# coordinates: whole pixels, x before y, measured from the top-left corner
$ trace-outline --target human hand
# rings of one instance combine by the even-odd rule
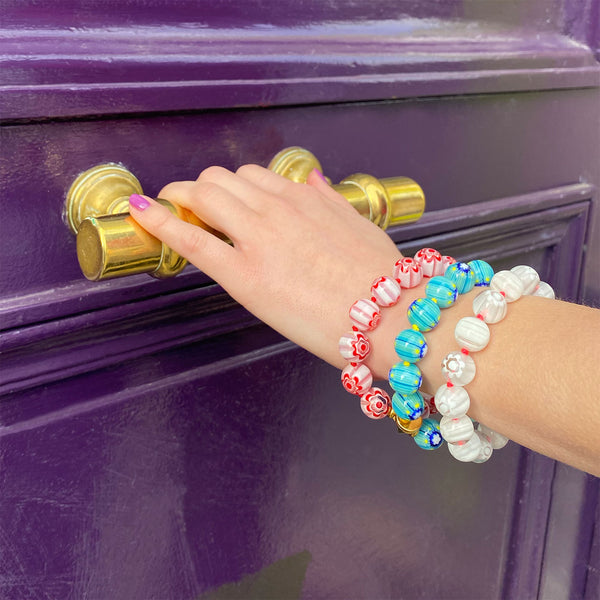
[[[378,276],[391,273],[392,265],[402,256],[386,233],[364,218],[315,171],[309,175],[307,185],[292,182],[264,168],[254,165],[245,165],[233,173],[221,167],[211,167],[202,172],[197,180],[171,183],[161,190],[158,196],[190,210],[205,223],[230,238],[230,245],[204,229],[178,219],[167,208],[148,198],[146,208],[140,209],[140,203],[131,202],[131,215],[139,224],[216,281],[236,300],[263,321],[291,340],[339,368],[345,363],[338,353],[338,340],[349,328],[348,309],[356,299],[367,296],[372,281]]]

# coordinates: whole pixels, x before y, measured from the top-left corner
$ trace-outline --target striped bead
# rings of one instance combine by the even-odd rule
[[[480,438],[481,446],[478,456],[471,461],[478,464],[486,462],[492,455],[493,451],[493,447],[490,441],[483,433],[479,431],[475,431],[475,435]]]
[[[532,267],[524,265],[517,265],[509,270],[518,277],[523,285],[523,295],[530,295],[533,293],[540,282],[540,278],[537,272]]]
[[[407,362],[412,363],[418,362],[420,360],[426,355],[428,348],[425,337],[421,333],[411,329],[405,329],[399,333],[395,340],[394,346],[396,352],[400,359]]]
[[[381,317],[380,309],[375,303],[370,300],[364,299],[359,299],[350,307],[349,315],[354,327],[360,331],[369,331],[374,329],[378,324]]]
[[[504,270],[496,273],[492,279],[489,287],[493,290],[503,294],[507,302],[511,303],[519,299],[523,294],[524,286],[520,279],[516,274],[506,270]]]
[[[438,423],[432,419],[423,419],[421,427],[415,437],[413,438],[416,444],[421,448],[427,450],[433,450],[438,448],[442,445],[443,440]]]
[[[429,331],[436,327],[439,322],[441,313],[440,309],[435,302],[427,298],[419,298],[411,303],[407,312],[409,322],[418,330],[425,332]]]
[[[486,323],[481,319],[473,317],[465,317],[459,320],[455,328],[455,338],[460,347],[472,352],[483,350],[488,344],[490,339],[490,330]]]
[[[385,417],[389,414],[391,407],[391,402],[388,394],[383,390],[377,387],[373,387],[360,397],[360,405],[363,412],[366,416],[372,419],[381,419]]]
[[[340,338],[338,346],[341,356],[347,360],[354,362],[363,362],[369,354],[371,349],[369,340],[361,331],[351,331]]]
[[[501,449],[509,442],[508,438],[501,434],[480,423],[477,425],[477,430],[486,436],[490,440],[493,449]]]
[[[415,253],[414,260],[421,265],[424,277],[431,277],[443,274],[443,269],[442,256],[438,251],[431,248],[424,248]]]
[[[460,417],[453,417],[443,416],[440,422],[440,430],[443,437],[449,444],[465,442],[469,440],[474,435],[474,426],[470,417],[464,415]]]
[[[396,393],[392,396],[392,408],[397,416],[402,419],[414,420],[422,416],[423,414],[425,404],[422,395],[418,392],[407,395],[403,395]]]
[[[448,448],[451,455],[457,460],[464,462],[470,462],[478,457],[481,449],[481,440],[478,435],[473,435],[469,440],[463,443],[452,444],[448,444]]]
[[[498,323],[506,316],[507,310],[507,303],[505,298],[500,293],[490,289],[487,289],[476,296],[473,300],[473,312],[478,317],[480,316],[486,323],[491,324]]]
[[[361,363],[350,363],[341,371],[341,379],[343,387],[350,393],[360,395],[365,393],[371,388],[373,381],[372,373],[368,367]]]
[[[421,265],[409,257],[403,257],[394,264],[393,271],[393,276],[403,289],[413,288],[417,286],[421,283],[423,276]]]
[[[449,266],[444,274],[446,278],[453,282],[456,286],[459,294],[463,294],[468,292],[475,286],[475,275],[470,266],[466,263],[459,262]]]
[[[435,405],[439,413],[443,416],[454,418],[466,415],[470,407],[470,398],[467,391],[462,387],[453,385],[450,387],[444,384],[437,390],[435,397]]]
[[[489,286],[492,278],[494,275],[494,271],[492,267],[486,262],[482,260],[475,260],[468,262],[468,264],[474,272],[475,278],[475,286],[480,287]]]
[[[458,294],[457,288],[455,284],[447,278],[443,276],[434,276],[427,284],[425,289],[426,297],[436,302],[441,309],[447,308],[453,305],[456,301]]]
[[[552,287],[548,283],[541,281],[538,285],[535,290],[532,294],[534,296],[543,297],[551,299],[555,299],[555,293]]]
[[[389,307],[395,305],[401,297],[401,288],[394,278],[385,276],[381,276],[374,281],[371,287],[371,300],[376,303],[381,307]]]
[[[408,395],[418,391],[422,382],[422,377],[420,369],[415,365],[405,361],[394,364],[389,373],[389,381],[390,385],[395,392],[404,395]]]

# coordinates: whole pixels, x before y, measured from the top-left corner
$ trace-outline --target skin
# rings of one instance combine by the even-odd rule
[[[306,185],[294,183],[256,165],[244,165],[235,173],[219,167],[209,167],[196,180],[170,183],[158,195],[188,209],[209,226],[225,234],[232,242],[231,246],[203,228],[181,221],[165,208],[148,197],[149,206],[142,211],[131,205],[131,215],[146,229],[223,286],[228,293],[260,319],[296,343],[340,369],[346,364],[338,352],[338,338],[350,329],[348,307],[360,297],[366,297],[373,279],[391,272],[394,262],[402,256],[387,234],[362,217],[313,170]],[[600,310],[542,298],[528,296],[510,304],[504,321],[491,326],[490,345],[474,355],[478,374],[467,388],[471,401],[470,416],[522,445],[599,476],[600,470],[600,404],[596,396],[600,347]],[[422,390],[433,394],[444,382],[439,365],[448,352],[459,348],[453,337],[457,320],[464,316],[472,316],[472,300],[479,290],[460,296],[458,302],[442,316],[439,326],[426,335],[430,351],[419,364],[424,378]],[[399,360],[394,351],[394,339],[399,331],[409,326],[405,310],[413,299],[424,296],[424,283],[415,289],[404,290],[399,304],[383,310],[379,328],[368,334],[373,350],[367,361],[376,379],[386,379],[390,367]]]

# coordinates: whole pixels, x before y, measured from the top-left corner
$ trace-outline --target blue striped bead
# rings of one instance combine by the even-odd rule
[[[426,332],[431,330],[436,327],[439,322],[441,313],[440,309],[435,302],[428,298],[419,298],[411,303],[407,312],[409,322],[420,331]]]
[[[411,363],[417,362],[426,355],[428,348],[425,337],[419,332],[412,329],[405,329],[399,333],[395,340],[395,351],[401,360]]]
[[[423,414],[424,406],[424,401],[422,395],[418,392],[416,392],[408,395],[394,394],[392,398],[392,406],[395,414],[402,419],[414,420],[419,418]]]
[[[457,300],[458,293],[456,285],[446,277],[442,276],[435,276],[429,280],[425,289],[426,297],[438,303],[436,304],[442,309],[450,307]]]
[[[428,419],[423,419],[422,424],[418,432],[414,438],[415,443],[421,448],[427,450],[433,450],[438,448],[442,445],[443,441],[438,422],[432,419],[426,418]]]
[[[492,267],[486,262],[482,260],[473,260],[468,263],[475,275],[475,286],[489,286],[492,278],[494,275],[494,271]]]
[[[394,364],[389,373],[389,383],[393,390],[403,395],[408,395],[414,393],[420,388],[422,381],[422,377],[420,369],[415,365],[405,361]]]
[[[463,294],[468,292],[475,286],[475,275],[472,269],[467,263],[458,262],[453,264],[448,267],[444,275],[446,277],[456,285],[459,294]]]

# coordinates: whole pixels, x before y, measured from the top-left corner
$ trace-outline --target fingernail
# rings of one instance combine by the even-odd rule
[[[315,168],[313,170],[324,182],[328,183],[327,180],[323,174],[319,169]]]
[[[129,202],[131,206],[140,211],[144,210],[150,206],[150,204],[148,200],[142,196],[138,194],[132,194],[129,199]]]

